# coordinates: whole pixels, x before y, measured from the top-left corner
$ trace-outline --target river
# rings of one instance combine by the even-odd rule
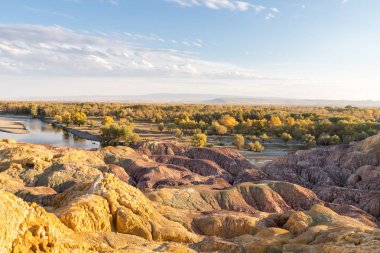
[[[1,115],[0,119],[7,120],[18,121],[22,121],[27,129],[29,130],[29,134],[14,134],[10,133],[0,132],[0,139],[7,138],[15,140],[19,142],[31,143],[36,144],[43,144],[57,146],[62,146],[79,148],[84,149],[95,149],[100,147],[100,143],[98,142],[88,140],[78,137],[66,132],[59,128],[53,126],[44,122],[39,119],[21,116],[7,115]]]

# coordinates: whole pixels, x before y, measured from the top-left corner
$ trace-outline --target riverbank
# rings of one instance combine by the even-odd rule
[[[101,142],[101,138],[99,135],[95,135],[84,131],[79,130],[64,126],[65,125],[59,124],[57,123],[52,120],[48,119],[41,119],[42,121],[55,127],[60,128],[64,131],[69,133],[77,137],[92,141]]]
[[[28,134],[29,132],[22,121],[16,121],[12,120],[0,119],[0,131],[2,132],[14,134]]]

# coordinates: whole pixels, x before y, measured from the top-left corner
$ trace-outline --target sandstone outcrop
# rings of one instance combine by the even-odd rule
[[[114,176],[106,173],[98,178],[92,183],[78,189],[75,187],[59,195],[54,199],[55,205],[59,207],[57,214],[60,218],[62,222],[75,231],[81,232],[104,231],[113,231],[126,234],[136,235],[148,240],[163,241],[192,242],[198,240],[198,237],[188,231],[178,223],[168,220],[155,210],[152,203],[137,189],[121,181]]]
[[[293,252],[380,252],[380,231],[377,224],[380,214],[379,203],[380,199],[378,181],[379,177],[380,137],[372,137],[362,142],[337,146],[316,148],[297,152],[281,158],[259,169],[253,166],[236,151],[228,149],[200,148],[187,147],[173,142],[149,142],[136,145],[134,149],[126,147],[107,147],[93,151],[19,143],[10,140],[0,141],[0,237],[2,241],[0,252],[234,252],[244,253]]]
[[[379,220],[380,216],[379,202],[380,196],[380,187],[378,183],[380,178],[380,135],[376,135],[357,143],[354,142],[349,145],[341,145],[325,147],[317,147],[309,150],[299,151],[278,159],[262,168],[263,173],[265,173],[270,180],[286,181],[306,187],[313,190],[322,200],[327,202],[344,205],[352,205],[367,212]]]
[[[189,187],[166,188],[147,191],[146,194],[153,202],[181,209],[190,209],[205,212],[219,210],[241,211],[247,213],[254,213],[258,211],[272,213],[283,213],[290,210],[308,210],[312,205],[323,202],[310,190],[293,184],[285,182],[280,182],[264,181],[260,184],[250,183],[244,183],[221,189],[210,189],[202,185]]]

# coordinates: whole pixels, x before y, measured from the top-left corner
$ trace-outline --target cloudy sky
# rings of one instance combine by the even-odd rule
[[[156,93],[186,93],[227,94],[239,96],[329,99],[380,99],[380,1],[374,0],[175,0],[8,0],[0,2],[0,98],[43,96],[102,95],[126,95]]]

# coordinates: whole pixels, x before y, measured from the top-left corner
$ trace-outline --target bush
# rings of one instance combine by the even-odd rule
[[[227,133],[228,131],[227,127],[224,126],[219,124],[219,123],[215,121],[215,122],[212,123],[212,129],[215,130],[213,131],[219,135],[223,135]]]
[[[175,129],[175,135],[177,138],[181,138],[183,136],[183,132],[179,129],[177,129],[179,128]]]
[[[204,147],[207,143],[207,136],[205,134],[199,133],[197,134],[195,134],[192,139],[192,142],[195,147]]]
[[[245,141],[244,142],[244,137],[242,135],[238,134],[239,135],[235,135],[234,138],[234,145],[240,149],[240,148],[244,147]]]
[[[318,139],[318,144],[323,145],[336,145],[340,143],[340,137],[336,135],[331,136],[325,133],[324,133],[320,135]]]
[[[251,151],[258,152],[262,152],[264,151],[264,147],[260,142],[256,141],[254,142],[252,142],[248,143],[248,149]]]
[[[163,132],[165,129],[165,125],[162,123],[161,122],[158,126],[158,130],[161,132]]]
[[[285,143],[286,145],[288,142],[288,141],[292,140],[292,136],[288,133],[285,132],[281,134],[281,138]]]
[[[312,147],[316,146],[316,140],[314,136],[310,134],[307,134],[303,136],[303,141],[307,147]]]
[[[114,119],[113,118],[109,116],[105,116],[104,118],[103,116],[102,125],[107,126],[108,126],[114,123]]]
[[[260,138],[263,142],[267,141],[269,138],[267,135],[267,133],[266,135],[265,133],[261,135]]]

